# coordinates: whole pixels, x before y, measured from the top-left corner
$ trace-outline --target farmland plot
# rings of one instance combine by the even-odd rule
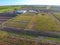
[[[59,29],[60,25],[60,23],[58,26],[58,22],[54,19],[55,18],[47,14],[43,16],[40,14],[36,17],[35,21],[36,19],[36,23],[34,27],[33,28],[37,30],[41,30],[54,31],[60,31],[60,27]]]
[[[5,26],[12,27],[21,28],[25,28],[30,21],[33,16],[34,15],[26,14],[27,15],[23,14],[21,15],[19,15],[14,18],[11,19],[5,22],[4,26],[7,25]],[[18,19],[18,17],[19,17],[19,18]]]
[[[27,26],[27,29],[31,29],[29,28],[30,25],[33,30],[60,31],[60,22],[59,22],[59,25],[58,22],[54,19],[55,18],[46,13],[45,15],[42,15],[40,12],[36,17],[34,17],[36,14],[32,14],[32,15],[31,14],[22,14],[22,15],[19,15],[12,19],[11,19],[5,22],[4,26],[6,27],[7,26],[7,27],[16,27],[16,28],[23,28],[23,29],[26,29]],[[32,22],[30,23],[30,22]],[[34,18],[33,17],[34,17]]]
[[[54,13],[54,15],[60,22],[60,13]]]

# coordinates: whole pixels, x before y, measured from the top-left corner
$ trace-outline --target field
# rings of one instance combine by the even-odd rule
[[[11,11],[17,10],[21,8],[21,6],[0,6],[0,13]]]
[[[58,12],[59,13],[54,13],[54,15],[59,21],[60,19],[60,13]]]
[[[25,45],[25,44],[28,45],[29,44],[29,45],[33,45],[34,44],[35,45],[35,44],[38,45],[38,43],[45,44],[45,45],[49,43],[50,44],[51,42],[52,44],[51,45],[55,44],[55,43],[57,44],[59,44],[60,40],[59,38],[48,38],[48,37],[45,37],[45,38],[44,37],[34,37],[34,36],[24,35],[24,34],[16,34],[16,33],[12,33],[12,32],[5,32],[5,31],[0,31],[0,35],[1,37],[0,38],[1,41],[0,41],[0,44],[3,44],[4,45],[5,43],[7,43],[7,45],[9,44],[9,45],[16,45],[17,44],[17,45]],[[40,41],[36,42],[36,38]],[[28,42],[26,42],[27,40]],[[57,41],[58,43],[56,43]],[[1,42],[3,42],[1,43]],[[47,43],[45,44],[45,43]],[[27,38],[27,39],[26,39]],[[49,42],[50,42],[50,43]],[[53,43],[52,42],[53,42]],[[37,44],[36,44],[37,43]]]
[[[40,6],[42,7],[36,6],[31,6],[33,7],[29,6],[1,6],[0,9],[0,45],[60,45],[60,14],[57,8],[53,7],[54,8],[51,7],[48,11],[47,13],[46,6]],[[18,15],[13,14],[15,15],[14,17],[12,13],[12,17],[10,12],[18,10],[20,10],[21,9],[29,10],[32,9],[40,11],[37,13],[28,12],[23,14],[16,14]],[[53,10],[51,13],[50,9]],[[6,12],[9,12],[7,15]],[[58,12],[56,12],[57,9]]]
[[[50,15],[47,14],[43,15],[40,13],[36,16],[35,15],[37,14],[30,15],[32,14],[24,14],[16,16],[16,17],[9,20],[4,23],[4,26],[7,27],[12,27],[19,28],[28,29],[39,30],[52,31],[60,31],[60,22],[57,22],[55,18],[54,20],[54,17]],[[35,16],[35,17],[34,18],[34,16]],[[58,24],[59,24],[59,25],[58,26]]]

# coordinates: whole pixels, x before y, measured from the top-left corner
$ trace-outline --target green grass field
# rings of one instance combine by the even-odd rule
[[[0,13],[11,11],[17,10],[21,8],[21,6],[0,6]]]
[[[36,38],[37,38],[41,41],[44,42],[51,41],[56,42],[60,42],[60,39],[58,38],[52,38],[48,37],[44,38],[40,36],[38,37],[31,36],[22,34],[20,34],[9,32],[1,31],[0,29],[0,40],[1,40],[8,43],[15,44],[19,44],[17,45],[21,44],[21,42],[16,40],[19,40],[21,38],[26,39],[26,38],[31,40],[31,41],[35,39]],[[22,42],[22,44],[26,44],[24,43]]]
[[[30,15],[21,14],[23,15],[19,15],[14,18],[10,19],[11,20],[6,21],[4,25],[12,27],[21,28],[25,28],[28,24],[33,16],[33,15],[28,14]]]
[[[60,21],[60,13],[58,12],[59,13],[54,13],[54,14]]]
[[[4,26],[10,27],[23,28],[24,29],[27,27],[27,30],[29,27],[28,28],[27,25],[28,26],[31,21],[32,23],[29,25],[32,25],[32,29],[36,30],[40,30],[51,31],[60,31],[60,23],[58,22],[51,16],[47,14],[43,15],[42,16],[40,12],[34,19],[35,21],[33,23],[33,20],[32,20],[34,15],[35,15],[37,14],[32,14],[32,15],[28,13],[29,14],[24,14],[16,16],[16,17],[9,20],[5,22]],[[59,25],[57,24],[59,23]]]
[[[57,24],[59,23],[55,21],[54,17],[51,16],[47,14],[43,16],[40,14],[38,14],[38,15],[35,20],[36,20],[36,25],[35,23],[34,29],[38,30],[42,30],[53,31],[60,31],[60,27],[59,29],[60,25]]]
[[[13,18],[8,20],[8,21],[2,23],[2,24],[0,24],[0,28],[4,28],[5,27],[7,28],[7,27],[13,27],[13,28],[22,28],[22,29],[25,29],[25,30],[28,29],[28,30],[30,29],[31,30],[32,29],[32,30],[41,31],[42,29],[43,31],[53,31],[53,32],[59,32],[60,31],[60,22],[56,20],[55,18],[47,13],[43,13],[44,15],[42,15],[42,13],[36,14],[35,13],[26,13],[26,14],[20,14],[20,15],[18,15],[16,17]],[[2,30],[0,30],[0,44],[2,42],[4,43],[4,42],[7,42],[8,44],[12,44],[12,45],[28,45],[27,43],[25,43],[26,41],[25,39],[30,39],[30,41],[34,40],[34,39],[39,39],[37,41],[40,40],[40,41],[45,43],[45,42],[56,42],[56,43],[60,43],[60,38],[53,38],[53,37],[49,37],[47,36],[48,37],[38,36],[36,37],[36,36],[29,35],[24,33],[23,34],[19,34],[15,32],[6,32],[6,31],[2,31]],[[21,6],[2,6],[0,7],[0,13],[3,13],[4,12],[12,11],[16,9],[18,10],[21,9]],[[54,15],[60,20],[60,13],[54,13]],[[40,9],[40,7],[37,8],[37,7],[33,9]],[[26,9],[30,8],[30,6],[27,6],[27,8]],[[41,9],[46,9],[46,7],[41,8]],[[20,41],[22,37],[23,38],[23,41]],[[60,34],[59,35],[58,34],[56,34],[57,36],[60,36]],[[55,34],[52,34],[53,36],[55,36]],[[54,8],[51,8],[55,10]],[[25,6],[23,6],[24,8]],[[36,40],[35,40],[36,41]],[[25,42],[24,41],[25,41]],[[5,45],[6,45],[6,44]]]

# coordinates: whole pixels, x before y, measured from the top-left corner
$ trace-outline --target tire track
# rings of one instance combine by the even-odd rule
[[[34,25],[35,21],[37,15],[35,14],[32,18],[31,20],[25,29],[32,29]]]

